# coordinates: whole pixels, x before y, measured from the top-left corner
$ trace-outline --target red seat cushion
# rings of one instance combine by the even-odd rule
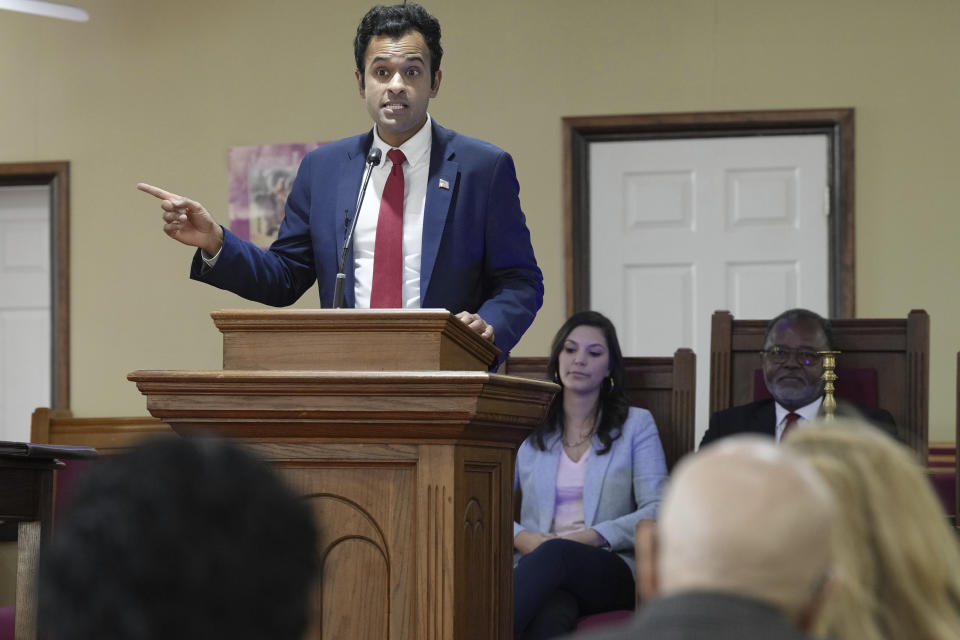
[[[54,512],[55,516],[61,513],[65,505],[69,504],[73,490],[79,477],[82,476],[89,464],[94,463],[96,459],[67,459],[62,461],[65,467],[57,471],[55,478],[55,495]]]
[[[585,616],[579,619],[575,630],[579,631],[609,626],[625,622],[632,618],[634,610],[615,610],[613,611]]]
[[[0,607],[0,640],[14,640],[15,630],[15,607],[11,606]]]
[[[956,517],[956,476],[954,470],[938,470],[930,469],[928,473],[932,486],[947,516]]]

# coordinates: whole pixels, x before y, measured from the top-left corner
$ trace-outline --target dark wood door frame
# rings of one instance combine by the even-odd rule
[[[51,376],[51,408],[66,409],[70,407],[70,325],[69,302],[70,297],[69,224],[69,161],[55,162],[19,163],[0,163],[0,187],[9,186],[42,185],[50,187],[50,209],[52,216],[50,221],[51,279]]]
[[[577,117],[563,117],[563,166],[566,306],[568,314],[590,307],[590,239],[589,146],[591,142],[716,137],[813,134],[826,134],[828,142],[828,178],[830,186],[828,298],[830,317],[851,318],[855,316],[854,207],[854,110],[850,108],[826,109],[657,114]]]

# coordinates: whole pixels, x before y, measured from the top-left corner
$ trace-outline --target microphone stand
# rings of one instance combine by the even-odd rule
[[[342,308],[343,304],[345,283],[346,278],[344,270],[346,260],[352,241],[364,195],[374,167],[378,166],[381,160],[381,150],[377,148],[371,148],[367,155],[366,161],[367,165],[361,188],[358,197],[354,215],[347,233],[338,264],[338,272],[336,276],[333,308]]]

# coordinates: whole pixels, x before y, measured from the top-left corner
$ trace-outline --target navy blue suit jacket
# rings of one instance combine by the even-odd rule
[[[493,145],[441,127],[434,121],[432,127],[432,145],[423,224],[420,288],[421,307],[476,312],[495,329],[495,343],[505,356],[534,320],[543,298],[542,274],[537,265],[519,199],[519,188],[511,156]],[[372,131],[321,146],[304,157],[287,202],[286,213],[277,241],[266,251],[224,230],[224,244],[214,269],[205,268],[198,251],[194,258],[190,277],[265,304],[282,307],[293,303],[317,281],[322,307],[332,307],[338,261],[347,230],[346,223],[353,213],[373,135]],[[346,261],[345,307],[354,307],[353,251]]]

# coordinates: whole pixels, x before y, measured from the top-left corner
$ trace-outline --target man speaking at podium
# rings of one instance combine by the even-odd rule
[[[278,239],[265,251],[223,229],[200,203],[144,183],[137,187],[162,200],[164,231],[175,240],[198,248],[191,269],[191,277],[265,304],[282,307],[293,303],[318,280],[322,307],[332,307],[340,257],[350,248],[345,264],[344,306],[362,308],[446,308],[506,355],[530,325],[543,299],[542,273],[537,265],[518,197],[519,188],[511,156],[495,146],[439,126],[427,112],[429,100],[437,95],[442,78],[439,22],[422,7],[413,3],[371,9],[361,20],[354,43],[357,87],[374,124],[370,132],[324,145],[305,156],[289,196]],[[370,181],[360,204],[352,245],[345,245],[365,177]]]

